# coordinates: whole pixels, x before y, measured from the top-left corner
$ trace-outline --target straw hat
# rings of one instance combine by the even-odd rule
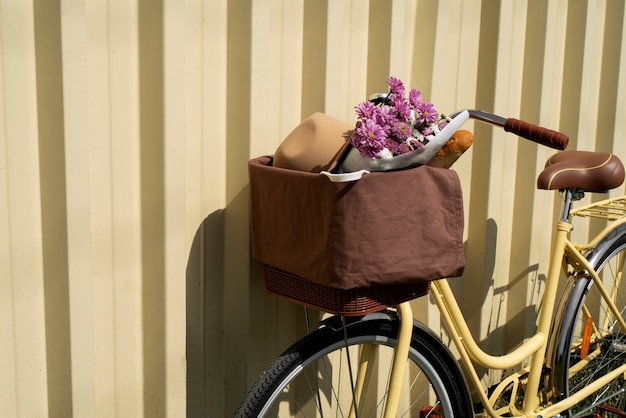
[[[331,171],[335,166],[347,147],[345,133],[353,128],[353,126],[322,113],[315,113],[300,123],[283,141],[275,152],[273,165],[277,167],[317,173],[321,171]]]

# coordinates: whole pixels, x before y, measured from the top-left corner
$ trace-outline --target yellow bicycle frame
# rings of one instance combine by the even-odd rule
[[[471,333],[454,295],[446,279],[434,281],[431,288],[431,293],[460,356],[460,360],[469,383],[478,394],[487,414],[494,417],[510,414],[521,417],[550,417],[568,409],[610,382],[618,376],[626,372],[626,364],[605,375],[569,397],[556,403],[543,408],[540,390],[542,372],[545,361],[561,270],[564,265],[576,266],[577,270],[584,271],[594,282],[608,308],[618,322],[622,329],[626,330],[626,322],[613,302],[612,291],[606,289],[597,273],[589,264],[582,252],[596,245],[607,233],[618,225],[626,222],[626,217],[615,219],[605,217],[613,222],[586,245],[574,245],[568,238],[572,227],[569,222],[561,220],[556,222],[556,230],[546,282],[546,286],[540,307],[536,333],[511,352],[501,356],[493,356],[486,353],[479,347]],[[401,334],[398,339],[387,404],[385,410],[385,417],[393,417],[397,408],[397,399],[402,378],[402,371],[410,343],[410,327],[405,322],[413,322],[409,304],[405,303],[398,306],[401,320]],[[529,365],[501,382],[492,395],[488,396],[480,381],[475,364],[494,370],[503,370],[521,365],[527,358],[531,359]],[[528,378],[521,412],[512,403],[506,407],[495,410],[494,404],[500,393],[513,383],[516,391],[521,376]],[[596,207],[619,199],[622,203],[626,202],[626,196],[590,205],[575,212],[580,212],[591,207]],[[408,329],[409,337],[405,337]]]

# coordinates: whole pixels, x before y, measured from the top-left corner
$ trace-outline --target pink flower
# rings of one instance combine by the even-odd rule
[[[397,138],[401,140],[405,140],[411,136],[412,130],[410,126],[406,123],[401,121],[398,121],[394,123],[392,128],[392,132]]]
[[[409,97],[409,101],[411,105],[414,109],[418,107],[424,101],[420,91],[417,90],[413,88],[410,90]]]
[[[394,156],[400,154],[401,152],[400,147],[404,144],[399,144],[399,143],[388,137],[384,144],[384,148],[387,148]]]
[[[412,149],[419,149],[423,147],[424,145],[423,143],[414,138],[413,138],[408,141],[407,142],[408,145],[412,147]]]
[[[349,139],[350,143],[360,151],[362,155],[374,159],[403,154],[423,147],[429,141],[426,137],[443,128],[447,123],[445,116],[439,114],[433,104],[424,100],[420,91],[413,88],[409,90],[408,99],[405,95],[405,88],[401,80],[391,76],[388,80],[390,91],[384,100],[363,102],[355,107],[358,118],[355,129]]]
[[[384,105],[380,107],[377,107],[377,111],[375,116],[375,120],[382,126],[388,125],[392,125],[398,120],[395,111],[388,105]]]
[[[429,102],[422,102],[416,109],[417,117],[418,122],[431,124],[436,122],[439,119],[439,115],[435,108],[433,104]]]
[[[397,155],[403,154],[408,152],[412,151],[412,149],[409,144],[405,142],[405,143],[400,144],[398,147]]]
[[[411,112],[410,105],[404,96],[396,93],[391,94],[391,105],[395,108],[398,118],[404,121],[408,121],[410,117]]]
[[[377,108],[372,102],[368,101],[360,103],[357,107],[356,105],[356,112],[358,117],[362,119],[368,119],[372,118],[376,114]]]
[[[371,120],[357,122],[355,133],[350,137],[351,144],[361,151],[361,154],[368,157],[373,158],[383,149],[386,138],[385,132],[382,127]]]
[[[400,96],[404,96],[405,90],[404,86],[401,80],[398,79],[392,76],[388,79],[388,84],[392,92]]]

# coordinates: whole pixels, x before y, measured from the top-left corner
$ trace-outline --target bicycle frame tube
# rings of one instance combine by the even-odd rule
[[[577,392],[573,395],[540,411],[540,412],[528,415],[532,417],[535,416],[550,417],[555,415],[570,408],[578,403],[618,377],[622,374],[626,372],[626,363],[620,367],[606,374],[589,385]]]
[[[626,322],[613,301],[614,288],[607,290],[599,275],[582,253],[592,248],[609,232],[626,222],[626,218],[616,219],[586,245],[573,244],[569,239],[572,226],[568,219],[570,202],[565,202],[563,215],[557,223],[544,291],[540,304],[536,333],[508,354],[497,356],[489,355],[479,347],[472,335],[447,280],[443,279],[432,282],[431,293],[460,356],[460,361],[466,372],[466,376],[480,398],[487,414],[494,417],[511,413],[515,416],[533,417],[553,416],[571,407],[592,394],[621,374],[626,373],[626,364],[612,371],[570,396],[546,407],[540,405],[541,397],[540,389],[555,306],[561,270],[570,266],[576,271],[592,279],[607,307],[622,329],[626,329]],[[397,410],[399,392],[404,374],[404,363],[408,355],[412,328],[412,314],[409,302],[398,305],[400,325],[389,384],[384,417],[394,417]],[[474,364],[494,370],[511,369],[528,361],[527,365],[500,383],[489,398],[483,387]],[[355,400],[349,416],[354,416],[359,407],[362,391],[367,387],[371,373],[371,363],[375,355],[374,347],[365,347],[361,354],[360,367],[355,388]],[[513,386],[511,397],[516,398],[522,377],[527,378],[523,398],[522,411],[518,410],[514,400],[495,411],[495,404],[510,382]]]
[[[397,307],[400,318],[400,327],[398,333],[398,337],[393,359],[392,370],[390,378],[389,390],[385,407],[384,418],[392,418],[396,416],[399,402],[402,383],[404,378],[406,361],[408,357],[412,333],[413,316],[411,307],[409,302],[405,302],[398,305]]]
[[[460,354],[463,365],[470,375],[469,379],[475,387],[488,414],[492,416],[497,416],[483,388],[475,368],[473,362],[490,369],[503,370],[520,364],[530,357],[530,362],[527,387],[523,407],[523,413],[532,416],[533,412],[539,405],[539,399],[538,395],[543,366],[551,324],[562,263],[561,255],[568,244],[567,238],[572,226],[567,222],[557,221],[556,231],[544,294],[542,298],[537,330],[535,334],[513,351],[503,356],[493,356],[486,353],[478,346],[468,327],[452,291],[446,279],[433,282],[431,292],[440,311],[443,319]]]
[[[397,306],[399,318],[399,329],[393,359],[389,382],[388,392],[384,409],[384,418],[392,418],[396,416],[400,398],[406,363],[409,353],[413,328],[413,316],[411,307],[409,302],[404,302]],[[360,416],[360,409],[362,406],[362,394],[367,391],[373,368],[373,362],[375,358],[377,348],[373,345],[365,345],[362,350],[359,361],[359,368],[353,394],[354,397],[349,416],[351,418]]]
[[[578,246],[569,241],[568,236],[572,228],[570,223],[565,221],[557,221],[556,230],[546,282],[546,286],[541,302],[536,333],[510,353],[500,356],[493,356],[486,353],[478,346],[469,329],[447,280],[443,279],[433,282],[431,292],[453,341],[459,352],[462,364],[469,375],[468,379],[480,397],[487,413],[491,416],[498,416],[480,381],[474,363],[495,370],[504,370],[521,364],[530,357],[522,414],[527,417],[540,416],[551,416],[568,409],[606,384],[619,375],[626,372],[626,365],[615,370],[573,395],[538,412],[539,402],[539,391],[551,324],[555,307],[559,279],[564,255],[568,257],[571,265],[575,265],[593,280],[607,306],[622,328],[626,330],[626,323],[615,305],[611,296],[613,289],[607,290],[599,276],[580,251],[590,249],[589,245]],[[607,227],[599,236],[603,236],[611,228]],[[597,236],[591,242],[598,242]]]
[[[608,308],[619,324],[621,328],[626,330],[626,322],[622,316],[621,313],[614,303],[611,295],[604,285],[598,274],[584,257],[580,253],[574,244],[573,244],[567,240],[566,249],[571,257],[573,254],[576,258],[576,261],[582,265],[587,273],[592,279],[599,292],[606,303]],[[611,293],[615,291],[614,288]]]

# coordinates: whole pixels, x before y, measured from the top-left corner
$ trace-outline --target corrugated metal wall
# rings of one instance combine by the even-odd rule
[[[461,108],[479,108],[557,128],[571,135],[571,148],[612,151],[626,159],[626,55],[624,0],[546,0],[542,1],[450,0],[288,0],[0,0],[0,360],[0,416],[138,417],[230,416],[246,388],[268,361],[304,331],[299,309],[264,294],[259,268],[249,257],[246,160],[253,156],[271,153],[291,129],[315,110],[353,122],[353,106],[372,93],[385,90],[388,75],[398,76],[448,113]],[[551,192],[534,193],[534,179],[551,151],[476,124],[477,144],[455,167],[463,179],[466,209],[466,275],[454,285],[463,292],[462,305],[481,344],[496,353],[512,348],[533,327],[535,306],[545,271],[555,199]],[[416,302],[420,318],[439,331],[438,316],[425,299]],[[575,233],[583,239],[592,226],[582,225]],[[515,324],[515,333],[502,328],[507,321]]]

